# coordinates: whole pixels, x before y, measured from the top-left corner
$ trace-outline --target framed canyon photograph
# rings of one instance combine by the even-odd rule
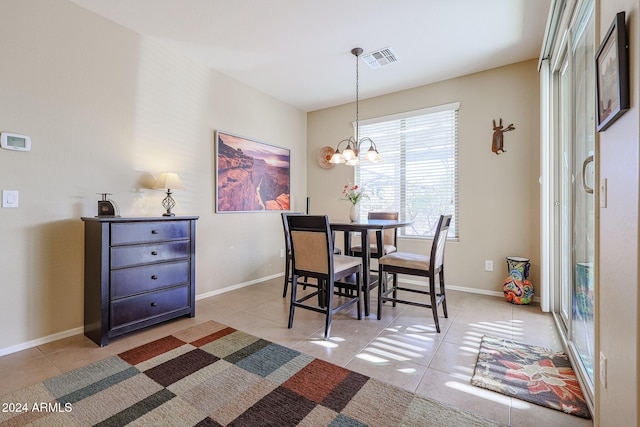
[[[216,213],[279,211],[290,211],[290,150],[280,147],[244,137],[221,131],[215,131],[216,201]]]
[[[597,128],[599,132],[605,130],[630,108],[628,48],[625,18],[625,12],[618,12],[596,54],[596,68]]]

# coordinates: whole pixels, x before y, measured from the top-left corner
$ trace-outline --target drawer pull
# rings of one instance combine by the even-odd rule
[[[156,302],[152,302],[151,305],[153,307],[157,307],[157,303]]]
[[[156,251],[153,251],[152,250],[151,255],[155,256],[158,255],[158,252]]]
[[[159,231],[154,229],[154,230],[151,231],[152,234],[158,234],[159,232]]]
[[[158,279],[157,275],[152,275],[151,278],[153,280],[157,280]]]

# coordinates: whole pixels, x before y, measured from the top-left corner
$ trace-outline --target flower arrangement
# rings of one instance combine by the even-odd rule
[[[350,183],[343,187],[343,191],[344,199],[350,201],[354,205],[360,202],[362,198],[366,198],[368,197],[364,192],[364,191],[360,189],[358,185],[353,185]]]

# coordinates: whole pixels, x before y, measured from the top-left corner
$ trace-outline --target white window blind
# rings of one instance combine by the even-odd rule
[[[356,168],[356,181],[370,197],[361,202],[360,214],[363,220],[369,211],[398,211],[402,218],[414,220],[412,226],[399,229],[399,234],[404,236],[433,237],[440,214],[452,214],[453,218],[449,232],[449,237],[458,237],[458,118],[459,102],[445,105],[400,114],[361,121],[359,125],[359,136],[373,139],[384,162],[373,164],[364,160]]]

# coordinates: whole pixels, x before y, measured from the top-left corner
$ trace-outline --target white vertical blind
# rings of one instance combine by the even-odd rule
[[[453,214],[449,236],[458,238],[458,118],[459,102],[435,107],[363,121],[359,125],[360,137],[369,137],[374,141],[384,161],[374,164],[363,160],[356,169],[356,181],[370,197],[362,201],[361,214],[365,218],[368,211],[398,211],[403,218],[414,220],[413,226],[400,229],[400,234],[406,236],[433,237],[439,216],[443,214]]]

